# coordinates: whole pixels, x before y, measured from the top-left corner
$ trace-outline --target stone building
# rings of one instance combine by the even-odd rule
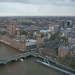
[[[41,33],[39,32],[37,32],[37,44],[35,39],[35,42],[34,40],[32,41],[31,42],[29,38],[29,41],[27,41],[25,35],[22,37],[21,38],[19,30],[17,30],[17,35],[15,35],[15,25],[12,21],[9,26],[9,30],[10,28],[9,32],[10,33],[2,36],[0,34],[0,41],[1,41],[9,45],[14,47],[23,52],[27,50],[28,49],[34,48],[37,47],[37,49],[41,47]],[[35,45],[36,45],[36,46],[35,47]]]
[[[9,28],[9,35],[15,35],[15,26],[14,22],[11,22],[9,26],[10,30]]]
[[[21,37],[20,36],[20,32],[18,28],[17,33],[17,38]]]
[[[41,35],[40,31],[37,31],[37,46],[36,47],[37,49],[41,47]]]
[[[9,34],[5,34],[7,35],[5,36],[6,35],[0,36],[0,40],[1,40],[5,41],[3,42],[10,45],[20,50],[21,51],[26,51],[26,47],[25,36],[22,38],[20,37],[20,33],[18,29],[17,31],[17,35],[15,35],[15,26],[14,22],[11,22],[9,26]],[[14,41],[18,39],[20,41]]]

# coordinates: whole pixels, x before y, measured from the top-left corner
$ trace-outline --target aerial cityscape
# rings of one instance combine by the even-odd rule
[[[4,1],[0,1],[0,6],[1,4],[0,11],[0,74],[3,75],[75,75],[75,1],[73,0],[58,0],[56,1],[48,0],[47,1],[41,0],[36,1],[32,0],[33,1],[27,0],[29,1],[23,0],[24,1],[18,0],[19,1],[15,0],[10,1],[8,0],[2,0]]]

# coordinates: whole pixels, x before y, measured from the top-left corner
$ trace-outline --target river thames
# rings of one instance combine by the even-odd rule
[[[55,71],[50,69],[50,68],[45,67],[37,63],[33,62],[34,59],[38,59],[33,57],[29,57],[25,59],[23,60],[25,61],[22,61],[12,62],[8,64],[5,66],[0,66],[0,75],[63,75]],[[2,43],[0,43],[0,59],[3,58],[15,55],[18,54],[20,54],[23,53],[9,46]]]

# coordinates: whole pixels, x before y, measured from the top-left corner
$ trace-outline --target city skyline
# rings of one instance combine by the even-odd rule
[[[39,1],[31,0],[21,0],[23,1],[19,0],[4,0],[0,1],[0,16],[75,16],[75,0],[55,0],[57,1],[49,0],[37,0]]]

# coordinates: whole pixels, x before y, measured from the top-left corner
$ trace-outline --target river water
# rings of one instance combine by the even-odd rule
[[[45,67],[37,63],[33,62],[34,59],[38,59],[33,57],[29,57],[25,59],[23,60],[25,61],[19,61],[10,63],[5,66],[0,66],[0,75],[63,75],[55,71],[50,69],[50,68]],[[18,54],[22,53],[21,52],[13,48],[2,43],[0,43],[0,59],[3,58]]]

